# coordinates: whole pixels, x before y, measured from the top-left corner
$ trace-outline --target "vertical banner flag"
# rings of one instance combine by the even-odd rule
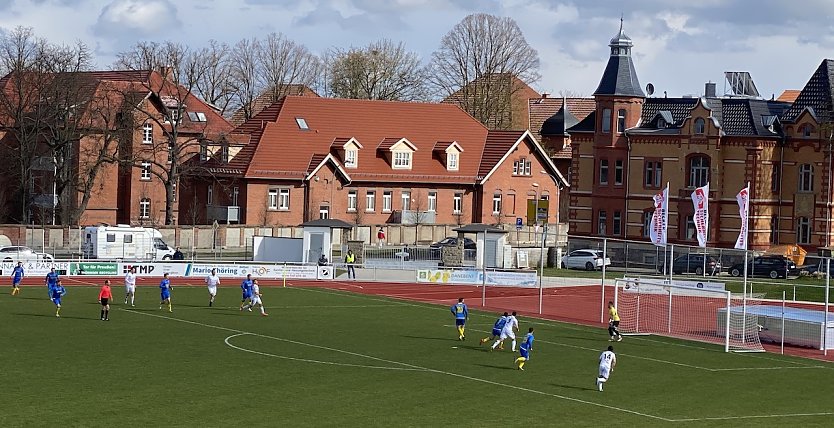
[[[749,201],[749,183],[748,186],[744,188],[738,193],[736,197],[739,208],[741,223],[740,231],[734,248],[747,250],[748,246],[747,238],[748,232],[748,223]]]
[[[667,182],[667,187],[662,191],[653,196],[655,210],[652,216],[651,223],[650,237],[654,245],[662,247],[666,247],[667,241],[668,205],[669,187]]]
[[[708,207],[709,185],[708,182],[705,186],[696,188],[694,192],[692,192],[691,197],[694,208],[693,221],[695,226],[698,242],[700,247],[706,247],[708,235],[709,215]]]

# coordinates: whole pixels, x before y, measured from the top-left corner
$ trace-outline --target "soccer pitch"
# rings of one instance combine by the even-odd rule
[[[614,345],[619,363],[602,393],[595,389],[599,353],[609,345],[605,329],[520,317],[520,338],[533,326],[537,342],[524,372],[516,370],[510,350],[492,352],[477,343],[491,328],[497,314],[472,311],[465,341],[459,342],[448,307],[319,288],[299,287],[262,287],[269,317],[239,311],[240,293],[238,287],[221,287],[214,307],[208,308],[206,287],[176,287],[173,291],[173,313],[158,309],[158,288],[138,287],[135,309],[122,304],[122,288],[116,285],[109,323],[100,321],[96,287],[69,287],[59,319],[44,287],[24,287],[20,296],[10,296],[6,286],[0,296],[1,426],[480,426],[502,424],[537,426],[834,426],[834,364],[770,354],[726,354],[717,346],[653,337],[629,337]]]

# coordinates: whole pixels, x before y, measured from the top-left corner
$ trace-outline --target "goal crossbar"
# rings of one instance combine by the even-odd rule
[[[747,314],[743,299],[733,296],[731,292],[718,288],[713,288],[697,282],[673,283],[662,279],[625,278],[615,280],[614,302],[620,317],[620,324],[619,328],[623,335],[657,335],[705,342],[723,345],[725,352],[764,352],[758,333],[757,317]]]

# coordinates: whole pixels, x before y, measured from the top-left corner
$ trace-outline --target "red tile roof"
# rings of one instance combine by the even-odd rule
[[[284,85],[276,92],[269,90],[263,91],[251,104],[251,115],[253,117],[282,97],[288,95],[319,97],[317,93],[305,85],[301,84]],[[228,121],[237,127],[246,121],[244,108],[240,108],[232,114]]]
[[[529,101],[530,122],[529,129],[537,139],[541,140],[541,136],[540,132],[544,121],[554,115],[562,106],[563,102],[563,98],[531,98]],[[591,98],[566,98],[567,106],[569,111],[580,121],[585,118],[596,109],[595,99]]]
[[[801,90],[784,90],[782,94],[777,98],[777,101],[780,101],[792,103],[797,99],[800,94]]]
[[[386,137],[381,141],[377,147],[377,150],[388,150],[403,139],[402,137]]]
[[[481,163],[481,156],[488,132],[486,128],[456,106],[448,104],[379,101],[289,96],[268,107],[234,131],[252,134],[251,142],[232,162],[251,162],[246,169],[246,178],[303,179],[309,170],[313,155],[328,155],[335,139],[349,136],[366,145],[364,149],[358,151],[357,168],[351,168],[350,176],[355,181],[390,181],[460,183],[475,183]],[[413,156],[412,169],[393,169],[384,153],[380,153],[371,142],[380,142],[379,147],[389,147],[404,137],[417,148]],[[444,164],[432,155],[432,150],[438,141],[455,141],[467,149],[466,155],[461,156],[459,170],[454,172],[447,171]],[[294,118],[304,118],[310,129],[300,129]]]
[[[525,131],[499,131],[491,130],[488,134],[478,174],[479,178],[487,175],[498,163],[516,142],[524,135]]]

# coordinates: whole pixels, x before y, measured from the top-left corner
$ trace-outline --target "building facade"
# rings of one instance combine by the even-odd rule
[[[690,195],[695,188],[710,183],[708,246],[733,247],[741,226],[735,195],[750,182],[749,242],[751,248],[764,249],[775,244],[797,244],[810,249],[831,246],[831,194],[832,100],[834,96],[834,61],[825,59],[792,102],[745,96],[717,96],[714,84],[707,84],[702,98],[648,98],[641,89],[631,57],[632,41],[621,31],[610,42],[610,58],[594,96],[596,110],[565,131],[571,136],[572,168],[568,221],[571,234],[648,240],[653,195],[669,184],[670,200],[668,238],[671,243],[697,245]]]

